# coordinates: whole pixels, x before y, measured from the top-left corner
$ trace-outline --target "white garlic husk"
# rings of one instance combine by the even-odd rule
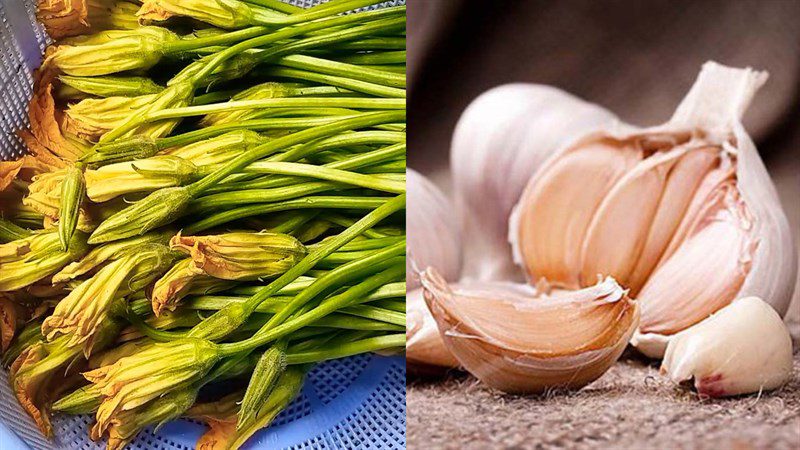
[[[460,238],[460,228],[452,204],[440,190],[429,180],[409,167],[407,171],[407,201],[408,207],[406,212],[407,242],[407,257],[406,261],[407,277],[407,291],[412,291],[420,286],[417,271],[434,266],[448,280],[458,280],[462,263],[462,248]]]
[[[793,370],[792,341],[787,328],[780,317],[772,307],[757,297],[744,297],[736,300],[699,324],[679,333],[669,342],[660,371],[677,383],[693,380],[698,393],[714,397],[730,396],[772,390],[784,385],[791,379]]]
[[[778,313],[785,314],[794,287],[797,259],[786,218],[773,185],[751,139],[739,121],[756,91],[766,81],[766,74],[748,69],[734,69],[706,62],[696,82],[669,122],[660,126],[642,129],[619,123],[587,135],[555,152],[531,178],[514,210],[508,230],[516,261],[524,268],[531,284],[543,284],[565,289],[578,289],[588,286],[597,275],[612,276],[638,300],[643,311],[639,329],[631,343],[648,356],[661,357],[672,336],[696,324],[739,297],[754,296],[766,299]]]
[[[613,279],[607,278],[593,286],[582,290],[542,293],[527,285],[504,282],[466,282],[451,286],[431,268],[421,274],[425,299],[442,335],[445,345],[465,369],[489,386],[511,393],[538,393],[557,388],[577,389],[600,377],[621,355],[638,323],[638,306]]]
[[[531,176],[551,154],[579,136],[614,123],[618,120],[612,113],[553,87],[528,84],[510,84],[491,89],[474,100],[461,116],[454,133],[451,149],[451,170],[457,210],[462,226],[462,240],[465,244],[463,279],[498,281],[522,281],[520,271],[515,267],[507,238],[508,220],[513,207]]]
[[[438,368],[458,368],[458,362],[446,348],[437,328],[435,321],[424,301],[422,288],[407,292],[406,301],[407,319],[406,360],[408,369],[413,372],[424,372],[434,370]]]

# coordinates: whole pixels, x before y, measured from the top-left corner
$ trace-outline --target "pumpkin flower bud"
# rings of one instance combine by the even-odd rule
[[[259,100],[275,98],[281,98],[291,96],[295,89],[285,84],[273,82],[266,82],[246,89],[234,95],[229,101]],[[251,110],[241,109],[228,112],[221,112],[208,114],[202,119],[201,123],[205,126],[219,125],[239,121],[251,119],[264,112],[261,110]]]
[[[57,171],[44,173],[35,177],[33,181],[28,187],[28,194],[22,199],[22,203],[48,218],[54,221],[60,219],[61,202],[63,191],[63,183],[67,175],[71,173],[72,179],[72,188],[79,187],[74,177],[78,175],[71,168],[65,168]],[[93,227],[92,220],[85,208],[78,208],[77,229],[86,232],[91,231]],[[74,190],[72,195],[75,195]]]
[[[107,143],[119,138],[141,136],[152,138],[162,137],[169,134],[180,121],[180,118],[141,123],[141,119],[151,113],[167,109],[186,107],[193,102],[195,86],[190,80],[180,82],[171,83],[162,91],[154,96],[146,106],[137,111],[137,114],[129,114],[127,120],[115,126],[102,136],[99,142]]]
[[[115,299],[124,296],[145,286],[174,262],[174,254],[161,244],[149,244],[143,247],[133,249],[125,256],[107,265],[92,277],[82,283],[58,303],[52,315],[46,318],[42,326],[42,334],[51,340],[60,334],[71,335],[69,346],[86,343],[84,352],[88,356],[91,352],[94,342],[92,338],[103,322],[109,319]]]
[[[299,394],[303,384],[305,375],[305,369],[300,366],[290,366],[280,377],[271,393],[261,405],[252,421],[239,429],[228,430],[234,432],[226,437],[230,439],[223,448],[229,448],[236,449],[241,447],[254,433],[263,428],[268,426],[294,399]]]
[[[134,355],[122,358],[115,363],[84,373],[84,377],[99,388],[103,398],[96,415],[97,423],[93,433],[101,436],[112,424],[112,420],[122,411],[133,409],[180,386],[184,386],[203,377],[220,358],[216,344],[200,339],[186,338],[165,343],[158,343]]]
[[[66,112],[66,120],[65,127],[67,131],[85,139],[96,140],[110,130],[125,123],[129,118],[145,108],[156,98],[157,94],[149,94],[134,97],[116,96],[97,99],[89,98],[82,100],[69,106]]]
[[[0,245],[0,292],[17,290],[33,284],[54,273],[70,262],[77,260],[87,252],[86,238],[83,233],[75,233],[72,237],[67,251],[62,250],[58,234],[55,230],[36,233],[24,239]]]
[[[65,174],[61,184],[61,190],[58,227],[60,242],[64,251],[68,250],[69,243],[77,227],[79,219],[81,205],[86,195],[86,183],[84,177],[83,170],[79,167],[75,166],[71,166],[65,169]]]
[[[174,16],[183,16],[192,18],[221,28],[232,29],[242,28],[254,24],[254,12],[246,3],[236,0],[143,0],[141,9],[136,13],[141,21],[164,21]]]
[[[9,375],[9,382],[15,395],[25,411],[31,416],[45,436],[52,437],[52,429],[49,417],[49,403],[58,397],[62,389],[69,386],[64,384],[63,376],[66,369],[81,353],[80,346],[68,346],[69,336],[63,336],[50,343],[39,342],[27,347],[12,364]],[[115,339],[121,328],[121,322],[113,321],[105,321],[97,333],[97,347],[101,348],[109,344]]]
[[[166,243],[173,234],[171,230],[163,232],[154,232],[148,233],[140,237],[131,238],[98,246],[94,248],[82,258],[78,261],[71,263],[66,266],[52,277],[53,284],[64,283],[79,277],[98,267],[107,261],[117,259],[125,255],[130,249],[137,248],[145,244],[152,243]]]
[[[60,412],[72,415],[85,414],[94,413],[99,406],[102,398],[98,389],[92,384],[82,387],[62,397],[51,405],[52,411]]]
[[[183,185],[195,178],[198,168],[190,161],[179,157],[168,155],[162,155],[134,161],[107,165],[95,170],[86,170],[87,194],[93,202],[104,202],[128,193],[154,191],[161,188]]]
[[[208,139],[178,147],[168,149],[165,154],[176,156],[190,161],[198,167],[213,166],[227,162],[249,149],[265,143],[270,139],[252,130],[244,129],[233,131]]]
[[[36,16],[39,22],[43,24],[48,34],[52,39],[57,40],[65,37],[81,35],[93,30],[112,29],[131,29],[140,27],[135,16],[137,6],[126,1],[90,0],[37,0]]]
[[[267,400],[274,389],[279,379],[286,369],[286,341],[280,341],[263,353],[257,364],[249,382],[238,416],[237,429],[243,429],[252,424],[261,408]]]
[[[58,77],[62,84],[74,90],[82,93],[105,98],[110,97],[137,97],[161,92],[164,88],[154,82],[150,78],[139,76],[112,76],[80,77],[65,75]]]
[[[192,386],[187,386],[167,393],[160,397],[138,408],[121,411],[111,419],[107,430],[108,438],[107,450],[122,450],[141,430],[150,425],[155,425],[155,432],[164,424],[179,417],[194,404],[197,397],[197,390]],[[93,439],[100,439],[99,423],[92,428],[90,435]]]
[[[95,244],[113,241],[144,234],[149,231],[172,222],[182,214],[191,199],[191,195],[186,187],[173,187],[158,190],[128,207],[114,214],[99,225],[89,238],[88,243]]]
[[[170,240],[170,248],[189,254],[196,268],[213,277],[229,280],[251,280],[279,275],[291,268],[306,255],[306,247],[293,236],[278,233],[262,232],[256,233],[236,232],[217,235],[199,236],[183,236],[179,233]]]
[[[48,49],[43,66],[53,65],[68,75],[83,76],[105,75],[130,70],[149,69],[160,61],[165,44],[179,40],[178,36],[165,28],[157,27],[141,27],[135,30],[114,30],[104,31],[91,35],[66,39],[63,44],[57,45]]]
[[[234,80],[243,77],[257,66],[261,60],[260,60],[258,51],[244,51],[226,60],[214,68],[211,73],[201,79],[197,79],[198,73],[202,71],[213,55],[206,56],[195,61],[188,65],[171,79],[167,84],[169,85],[187,80],[191,80],[197,83],[197,87],[207,87],[225,81]]]
[[[203,273],[203,271],[195,267],[192,259],[183,259],[173,266],[164,276],[157,280],[153,288],[152,297],[152,309],[157,317],[166,309],[174,312],[180,300],[188,294],[194,281],[200,277],[209,277]]]

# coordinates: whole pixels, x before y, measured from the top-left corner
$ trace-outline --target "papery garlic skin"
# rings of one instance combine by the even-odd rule
[[[646,130],[620,124],[586,135],[555,152],[533,176],[521,196],[510,221],[509,234],[517,262],[524,268],[530,283],[572,289],[587,287],[598,275],[615,277],[641,305],[643,318],[632,343],[648,356],[660,358],[671,336],[698,323],[736,299],[753,295],[767,300],[780,315],[785,313],[794,288],[797,259],[787,220],[770,179],[752,142],[739,121],[757,89],[766,80],[766,73],[706,63],[696,83],[669,122]]]
[[[424,301],[422,289],[416,289],[407,293],[406,300],[407,320],[406,360],[409,370],[414,371],[429,369],[433,367],[448,368],[456,368],[459,364],[446,348],[437,328],[435,321]]]
[[[550,155],[574,139],[594,130],[609,126],[617,121],[616,116],[602,108],[588,103],[553,87],[528,84],[510,84],[491,89],[474,100],[461,116],[454,133],[451,149],[451,167],[459,219],[462,226],[462,240],[465,244],[464,268],[463,277],[467,279],[499,281],[521,281],[522,277],[512,261],[512,251],[507,241],[508,222],[512,209],[532,175]]]
[[[461,271],[462,259],[462,246],[460,238],[460,227],[451,203],[439,189],[428,179],[409,167],[407,171],[407,210],[406,219],[408,256],[406,260],[407,288],[409,292],[421,286],[416,272],[434,266],[447,280],[457,280]]]
[[[730,396],[770,390],[780,387],[791,379],[793,367],[791,336],[781,318],[770,305],[756,297],[746,297],[736,300],[701,323],[675,335],[667,346],[661,369],[672,380],[679,383],[692,379],[699,394],[714,397]]]
[[[526,285],[503,282],[483,282],[450,286],[431,268],[421,274],[425,299],[436,322],[446,347],[464,368],[489,386],[511,393],[540,393],[553,388],[579,388],[600,377],[621,355],[638,323],[639,311],[637,305],[613,279],[608,278],[587,289],[543,294]]]

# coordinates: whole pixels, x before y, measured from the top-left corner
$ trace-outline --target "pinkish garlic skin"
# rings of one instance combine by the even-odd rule
[[[767,303],[756,297],[747,297],[734,301],[705,320],[673,336],[667,344],[661,371],[677,384],[693,380],[698,393],[711,397],[720,397],[746,394],[776,389],[791,380],[793,371],[792,341],[787,328],[775,310]]]
[[[723,397],[728,395],[725,390],[725,382],[723,374],[718,373],[709,376],[705,376],[695,381],[695,387],[698,393],[698,394],[713,397]]]

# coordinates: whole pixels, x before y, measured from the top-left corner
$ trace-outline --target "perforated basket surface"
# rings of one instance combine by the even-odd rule
[[[246,444],[245,448],[296,449],[405,449],[405,362],[403,358],[362,355],[319,364],[309,374],[301,394],[268,428],[259,432]],[[24,153],[24,147],[14,132],[27,125],[27,105],[32,89],[32,72],[41,63],[41,55],[48,41],[44,29],[34,20],[35,0],[0,0],[0,160],[12,159]],[[56,440],[46,441],[19,405],[9,387],[6,372],[0,369],[0,450],[35,449],[102,449],[105,445],[88,440],[88,429],[93,421],[90,416],[55,415],[53,423]],[[187,420],[178,420],[164,426],[156,435],[147,428],[130,444],[129,448],[143,450],[193,449],[196,441],[206,428],[201,423]],[[320,0],[289,0],[296,5],[306,7],[316,4]],[[405,4],[404,0],[393,0],[379,6]]]

